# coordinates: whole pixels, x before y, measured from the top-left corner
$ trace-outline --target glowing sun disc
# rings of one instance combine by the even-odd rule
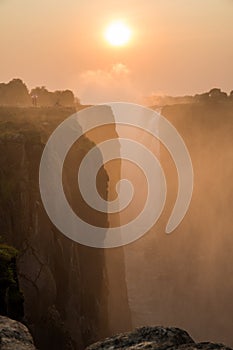
[[[127,25],[120,21],[116,22],[114,22],[106,29],[105,36],[106,39],[111,45],[116,46],[122,46],[126,44],[127,44],[131,37],[131,31],[129,27]]]

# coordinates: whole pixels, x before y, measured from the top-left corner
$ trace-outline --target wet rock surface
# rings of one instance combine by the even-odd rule
[[[108,350],[119,349],[129,349],[133,350],[140,349],[151,349],[164,350],[166,349],[173,350],[177,349],[182,350],[193,350],[200,349],[207,350],[211,349],[222,350],[232,350],[222,344],[215,344],[210,342],[196,343],[194,341],[187,332],[181,329],[173,327],[169,327],[167,328],[158,326],[156,327],[143,327],[139,328],[132,332],[124,333],[108,338],[103,341],[98,342],[85,349],[88,350],[93,350],[104,349]]]
[[[3,316],[0,316],[0,349],[3,350],[34,350],[36,349],[34,345],[32,337],[29,332],[26,326],[25,326],[21,323],[17,321],[15,321]]]

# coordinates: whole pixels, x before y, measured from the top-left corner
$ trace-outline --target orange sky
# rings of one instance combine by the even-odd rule
[[[208,90],[213,87],[219,87],[228,92],[233,89],[233,0],[117,0],[42,0],[38,1],[26,0],[0,0],[0,81],[6,82],[15,77],[22,78],[30,88],[43,85],[52,90],[70,88],[80,97],[83,103],[91,103],[117,100],[140,101],[141,97],[156,93],[177,95],[192,94]],[[126,47],[111,47],[104,38],[104,30],[112,20],[122,19],[132,28],[133,38]]]

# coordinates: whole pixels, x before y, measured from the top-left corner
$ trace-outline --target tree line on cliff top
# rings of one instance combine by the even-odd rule
[[[233,89],[228,96],[227,92],[222,92],[220,88],[212,88],[212,89],[207,92],[206,92],[192,96],[180,96],[176,97],[172,96],[160,95],[153,94],[146,98],[146,104],[150,106],[165,106],[177,104],[199,103],[218,102],[223,102],[232,101],[233,103]]]
[[[54,92],[49,91],[45,86],[33,88],[30,92],[29,90],[24,82],[20,79],[14,79],[7,83],[0,83],[0,106],[10,106],[27,107],[31,106],[38,107],[74,107],[80,105],[80,101],[74,94],[71,90],[54,91]],[[163,95],[165,96],[153,94],[145,98],[146,105],[153,106],[162,106],[178,104],[195,103],[218,102],[233,101],[233,89],[229,95],[218,88],[214,88],[207,92],[190,96],[182,96],[176,97]]]
[[[31,106],[38,107],[51,107],[55,106],[68,107],[73,107],[78,104],[79,104],[79,100],[76,98],[71,90],[56,91],[52,92],[47,90],[44,86],[33,88],[30,92],[29,90],[24,82],[20,79],[14,79],[7,83],[0,83],[0,106],[10,106],[27,107]]]

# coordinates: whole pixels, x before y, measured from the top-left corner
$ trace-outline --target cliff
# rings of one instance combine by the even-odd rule
[[[31,331],[39,349],[82,349],[89,344],[103,336],[110,335],[119,330],[109,329],[109,319],[114,318],[109,311],[109,282],[112,277],[107,273],[105,251],[101,249],[88,248],[73,242],[60,233],[49,220],[41,202],[38,179],[40,159],[46,141],[54,128],[63,120],[76,111],[70,108],[0,108],[0,212],[1,234],[5,241],[18,249],[19,253],[17,260],[20,287],[23,292],[25,300],[24,304],[25,320]],[[130,330],[131,325],[124,276],[124,267],[117,278],[118,282],[122,287],[117,296],[120,309],[124,310],[125,318],[124,326]],[[108,184],[108,176],[103,168],[100,177],[101,181],[100,191],[106,199]],[[94,144],[87,137],[83,137],[81,151],[78,155],[79,162],[83,154],[83,150],[91,148]],[[66,180],[71,176],[68,170],[63,183],[68,195],[74,191]],[[109,225],[104,215],[96,220],[103,225]],[[125,259],[121,259],[122,251],[119,250],[117,260],[120,267]],[[67,167],[73,171],[73,167]]]
[[[58,108],[0,109],[0,212],[1,234],[6,242],[18,249],[17,263],[19,274],[19,284],[24,294],[25,318],[39,349],[82,349],[100,339],[144,325],[162,324],[166,326],[174,325],[181,328],[188,329],[198,343],[210,338],[213,342],[233,345],[232,326],[233,303],[232,299],[233,287],[232,276],[233,256],[232,213],[233,174],[232,159],[233,105],[230,101],[167,106],[161,112],[177,129],[184,140],[191,156],[194,172],[194,187],[192,199],[188,212],[176,230],[170,235],[165,235],[165,228],[177,195],[177,171],[166,147],[160,146],[159,159],[165,173],[167,182],[167,199],[163,213],[154,227],[140,239],[131,244],[121,248],[106,250],[89,248],[70,241],[59,232],[49,220],[41,202],[38,185],[38,169],[41,155],[48,137],[60,122],[75,110]],[[74,208],[80,201],[80,194],[75,192],[77,175],[74,158],[80,162],[84,153],[99,141],[96,133],[95,138],[88,134],[82,139],[81,147],[75,144],[69,155],[63,179],[65,191]],[[99,177],[98,189],[104,198],[109,198],[114,184],[120,177],[121,163],[116,170],[102,168]],[[82,206],[81,215],[89,217],[106,228],[109,224],[107,215],[93,216],[90,210]],[[144,192],[143,184],[134,168],[131,172],[137,193]],[[103,127],[101,136],[118,136],[114,127],[106,133]],[[135,206],[140,213],[142,198],[140,194]],[[148,145],[155,149],[157,144],[147,140]],[[114,176],[113,184],[109,184],[109,174]],[[125,215],[126,221],[133,216]],[[146,141],[144,136],[137,140]],[[121,220],[115,217],[116,224]],[[76,156],[78,148],[81,152]]]

